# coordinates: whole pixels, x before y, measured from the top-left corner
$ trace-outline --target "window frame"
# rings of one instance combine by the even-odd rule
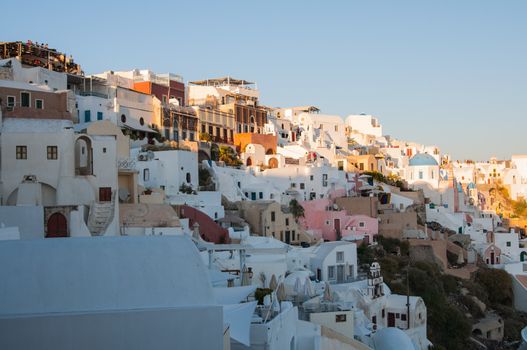
[[[21,91],[20,94],[20,106],[22,107],[31,108],[31,93],[27,91]],[[23,94],[27,94],[28,96],[28,105],[26,106],[23,105],[23,97],[22,99]]]
[[[39,109],[43,110],[44,108],[44,100],[42,99],[35,99],[35,109]],[[38,102],[42,103],[41,104],[41,107],[38,107]]]
[[[16,96],[12,95],[7,95],[6,98],[6,106],[8,107],[12,107],[12,108],[16,107]],[[9,99],[12,98],[13,100],[12,104],[9,103]]]
[[[47,160],[58,160],[58,146],[54,145],[48,145],[46,149],[47,151]]]
[[[29,159],[27,157],[28,154],[27,145],[16,145],[16,149],[15,147],[16,153],[16,159],[19,160],[25,160]]]

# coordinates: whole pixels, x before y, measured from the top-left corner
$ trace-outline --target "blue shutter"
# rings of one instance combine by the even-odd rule
[[[103,113],[101,112],[97,112],[97,120],[103,120]]]
[[[91,120],[91,111],[89,110],[85,110],[85,120],[83,121],[88,122],[92,121]]]

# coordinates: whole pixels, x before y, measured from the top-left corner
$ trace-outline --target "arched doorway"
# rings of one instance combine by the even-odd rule
[[[252,164],[252,160],[251,157],[248,157],[246,161],[246,165],[249,166],[253,165]]]
[[[268,164],[270,168],[278,168],[278,160],[274,157],[272,158],[270,158]]]
[[[75,175],[93,175],[93,155],[92,142],[90,138],[86,136],[80,136],[75,143]]]
[[[47,231],[46,238],[66,237],[68,236],[67,227],[67,221],[64,215],[60,213],[53,213],[49,218],[47,224]]]

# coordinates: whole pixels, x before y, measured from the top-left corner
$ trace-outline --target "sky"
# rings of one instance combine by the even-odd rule
[[[337,114],[344,118],[350,114],[368,113],[378,117],[386,134],[396,138],[437,146],[455,159],[487,160],[492,155],[506,160],[511,154],[527,153],[527,47],[527,1],[514,0],[370,1],[273,1],[200,1],[60,1],[43,3],[30,0],[3,3],[0,25],[0,41],[30,40],[41,42],[73,56],[87,74],[109,70],[150,69],[159,73],[170,72],[182,75],[186,82],[228,75],[257,82],[262,103],[271,106],[316,105],[326,114]]]

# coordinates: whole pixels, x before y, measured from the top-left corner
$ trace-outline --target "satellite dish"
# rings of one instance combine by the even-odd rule
[[[118,193],[120,202],[126,202],[130,196],[128,189],[124,188],[119,188]]]

